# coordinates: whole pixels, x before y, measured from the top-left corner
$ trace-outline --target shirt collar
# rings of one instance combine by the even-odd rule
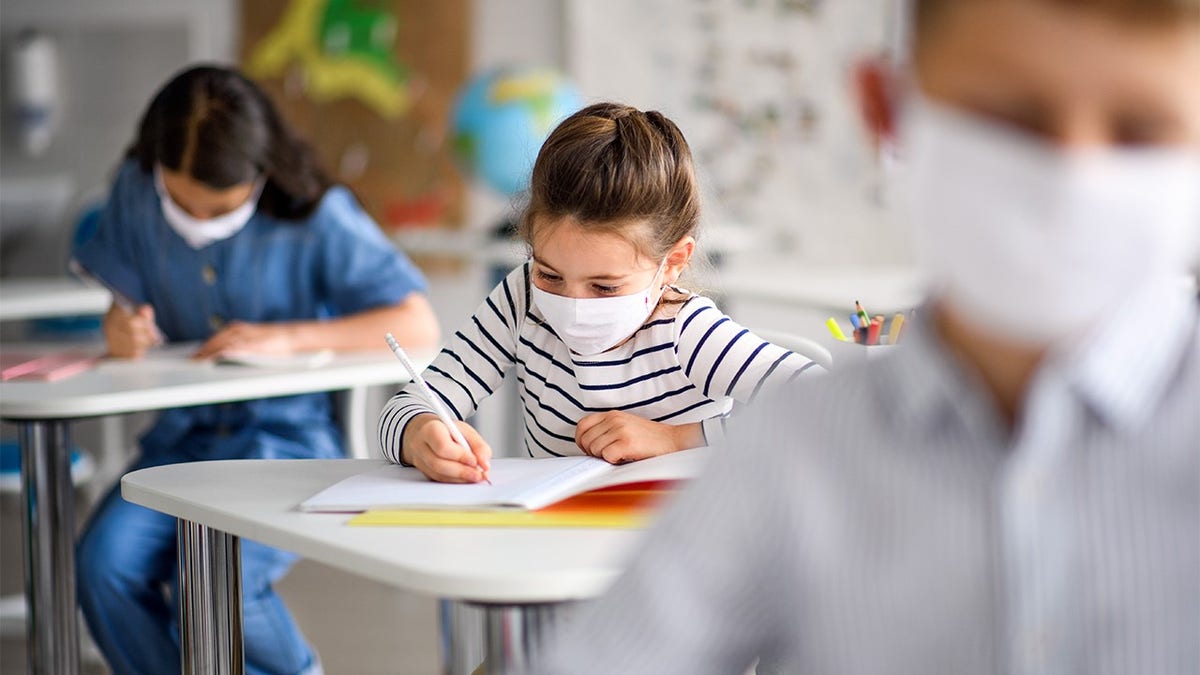
[[[897,377],[894,388],[898,392],[894,403],[899,423],[916,430],[932,432],[943,428],[954,420],[960,420],[962,428],[997,438],[1004,433],[1002,422],[981,380],[966,366],[958,361],[949,348],[922,317],[932,316],[932,306],[927,304],[918,309],[916,318],[907,328],[907,340],[899,345],[892,366]]]
[[[1110,319],[1095,329],[1075,348],[1054,359],[1060,360],[1064,375],[1075,390],[1102,421],[1120,429],[1128,429],[1144,423],[1149,419],[1177,373],[1188,346],[1196,343],[1198,323],[1197,300],[1184,284],[1172,279],[1147,286],[1114,309]]]
[[[1194,293],[1178,282],[1150,284],[1113,310],[1110,319],[1085,337],[1050,354],[1031,382],[1032,387],[1045,375],[1063,377],[1075,393],[1101,421],[1121,430],[1131,428],[1148,421],[1177,372],[1188,345],[1196,344],[1200,333],[1200,313]],[[919,429],[945,424],[951,415],[961,418],[966,425],[1003,433],[1003,424],[981,381],[963,364],[959,363],[935,331],[925,321],[914,321],[907,340],[899,348],[894,363],[897,391],[905,392],[894,401],[901,422]],[[918,316],[930,316],[932,308],[927,306],[918,311]]]

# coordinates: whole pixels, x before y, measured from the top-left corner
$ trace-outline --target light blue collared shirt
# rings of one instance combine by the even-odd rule
[[[761,656],[760,673],[1200,673],[1200,325],[1194,296],[1168,287],[1143,293],[1086,340],[1049,358],[1034,377],[1019,422],[1009,429],[975,375],[954,358],[931,331],[918,327],[894,355],[816,382],[800,383],[743,418],[740,432],[731,425],[729,450],[670,508],[626,573],[606,597],[583,610],[554,652],[546,673],[739,673]]]

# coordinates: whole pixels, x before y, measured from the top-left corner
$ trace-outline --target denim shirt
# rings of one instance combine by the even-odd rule
[[[198,249],[191,248],[165,221],[151,174],[129,160],[121,166],[93,237],[77,245],[73,258],[89,272],[138,304],[149,304],[154,309],[156,322],[168,342],[202,342],[233,321],[260,323],[316,320],[349,315],[398,303],[412,293],[425,291],[425,282],[413,264],[388,241],[346,188],[336,186],[327,191],[312,214],[303,221],[284,221],[258,211],[238,233]],[[318,457],[341,454],[341,443],[332,422],[328,394],[309,394],[166,411],[142,440],[144,452],[185,453],[198,460],[232,455],[244,443],[262,445],[268,435],[310,444]],[[258,448],[254,456],[282,456],[268,448]],[[218,451],[216,439],[229,448]]]

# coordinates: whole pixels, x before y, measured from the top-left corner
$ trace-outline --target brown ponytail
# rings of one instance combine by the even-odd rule
[[[656,261],[664,257],[679,240],[694,234],[699,221],[700,201],[691,152],[679,128],[658,111],[645,112],[617,103],[598,103],[583,109],[563,121],[551,134],[540,151],[533,170],[529,204],[518,227],[522,237],[530,247],[543,232],[534,229],[568,216],[590,231],[615,233],[629,240],[642,255]]]

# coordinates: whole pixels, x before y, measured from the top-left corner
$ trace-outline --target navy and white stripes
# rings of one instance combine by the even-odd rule
[[[803,373],[820,370],[810,360],[764,341],[723,315],[708,298],[692,295],[680,304],[663,304],[627,343],[601,355],[584,357],[571,353],[531,302],[529,294],[530,274],[528,264],[515,269],[496,287],[423,375],[457,418],[469,419],[481,401],[493,392],[509,369],[515,367],[524,411],[525,455],[536,457],[582,454],[574,440],[576,423],[587,414],[620,409],[651,420],[676,424],[702,422],[709,442],[720,436],[722,418],[730,412],[734,401],[749,402],[765,385],[785,382]],[[391,399],[381,414],[379,430],[382,449],[391,461],[398,461],[404,426],[417,414],[431,411],[414,390],[406,388]]]

